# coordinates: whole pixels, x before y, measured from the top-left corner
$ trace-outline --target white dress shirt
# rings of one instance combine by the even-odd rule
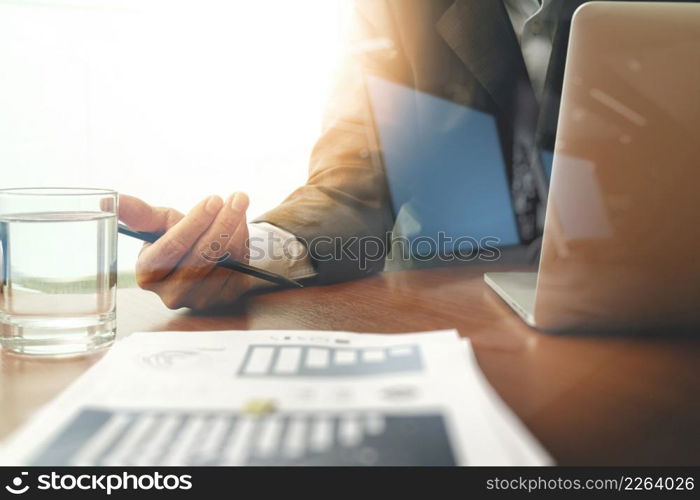
[[[519,42],[530,80],[537,99],[540,100],[543,92],[547,70],[552,48],[552,40],[544,28],[542,20],[551,4],[551,0],[504,0],[505,6]]]
[[[308,255],[306,247],[291,233],[271,224],[262,222],[248,224],[249,232],[249,240],[250,264],[295,280],[316,276],[315,270]],[[257,279],[253,282],[256,287],[271,285],[271,283]]]
[[[293,279],[301,279],[315,276],[316,273],[306,250],[302,243],[291,233],[268,223],[249,223],[250,264]],[[548,34],[543,30],[542,17],[552,0],[503,0],[509,17],[519,42],[527,70],[537,99],[541,99],[548,65],[553,44]],[[271,285],[267,282],[256,279],[254,286],[259,287]]]

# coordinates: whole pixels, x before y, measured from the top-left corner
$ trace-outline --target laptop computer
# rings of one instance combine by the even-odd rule
[[[689,328],[700,326],[700,241],[698,191],[700,184],[700,97],[697,84],[700,79],[700,5],[686,3],[590,2],[579,8],[573,17],[566,66],[541,255],[538,273],[486,273],[485,282],[530,325],[548,331],[605,331]]]

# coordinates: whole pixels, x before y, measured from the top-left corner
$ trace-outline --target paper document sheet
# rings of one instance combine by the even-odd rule
[[[489,386],[478,366],[469,343],[452,330],[426,333],[381,335],[338,332],[294,331],[157,332],[137,333],[121,341],[80,378],[4,443],[0,453],[4,464],[49,465],[341,465],[544,465],[552,460]]]

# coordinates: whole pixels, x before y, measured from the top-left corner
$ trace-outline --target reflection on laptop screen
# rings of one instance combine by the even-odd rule
[[[408,239],[414,252],[423,255],[473,250],[475,245],[505,246],[519,244],[519,238],[495,118],[489,114],[370,75],[367,83],[382,150],[386,174],[396,220],[395,233]],[[428,242],[441,240],[447,243],[439,247]],[[420,237],[418,244],[412,244]]]

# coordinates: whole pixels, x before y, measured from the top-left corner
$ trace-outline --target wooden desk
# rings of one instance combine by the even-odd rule
[[[136,289],[123,289],[118,292],[119,338],[138,330],[305,329],[340,330],[364,332],[404,332],[454,328],[472,340],[480,365],[494,387],[560,464],[700,464],[700,337],[615,338],[591,336],[557,336],[541,334],[525,326],[483,283],[481,268],[450,268],[396,272],[338,285],[253,295],[233,311],[202,314],[167,310],[155,295]],[[2,354],[0,364],[0,437],[4,437],[41,405],[47,402],[101,356],[69,360],[25,359]]]

